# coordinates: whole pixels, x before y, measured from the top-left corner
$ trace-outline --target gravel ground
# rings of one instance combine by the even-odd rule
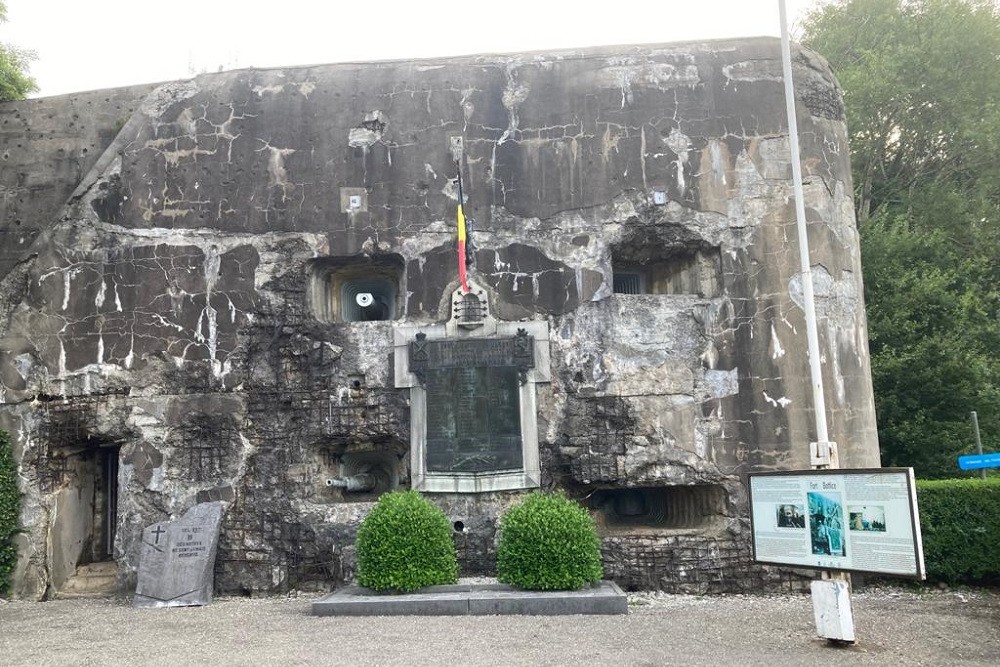
[[[613,617],[405,617],[321,618],[308,615],[313,594],[276,598],[218,598],[210,607],[133,610],[125,600],[65,600],[40,603],[0,600],[0,665],[353,665],[659,665],[764,665],[771,667],[810,665],[1000,665],[1000,593],[981,591],[921,591],[881,588],[854,593],[857,645],[838,649],[816,639],[809,596],[692,596],[645,593],[630,594],[630,615]]]

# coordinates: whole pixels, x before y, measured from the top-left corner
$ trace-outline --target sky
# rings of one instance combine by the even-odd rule
[[[74,0],[7,0],[8,22],[0,26],[0,42],[36,52],[30,71],[41,89],[32,96],[46,96],[93,89],[188,78],[201,73],[232,69],[524,51],[621,44],[636,44],[780,34],[778,0],[612,0],[605,2],[522,0],[447,2],[432,0],[345,2],[341,0],[157,0],[102,0],[93,3]],[[787,0],[789,24],[794,39],[796,25],[817,0]]]

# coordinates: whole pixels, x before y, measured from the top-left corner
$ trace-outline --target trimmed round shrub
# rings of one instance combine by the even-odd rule
[[[432,585],[456,583],[458,573],[456,552],[452,538],[452,525],[442,510],[414,490],[385,493],[359,527],[356,543],[357,559],[357,577],[359,585],[378,591],[392,590],[406,592]]]
[[[501,520],[497,559],[498,580],[527,590],[573,590],[602,579],[603,574],[598,537],[592,518],[579,504],[562,495],[533,492],[506,513]]]

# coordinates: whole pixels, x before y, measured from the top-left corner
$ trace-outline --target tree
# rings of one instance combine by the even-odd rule
[[[861,239],[875,396],[884,465],[912,465],[925,478],[955,475],[955,456],[972,448],[968,411],[978,411],[985,448],[1000,449],[1000,162],[1000,14],[997,4],[983,0],[835,0],[812,11],[804,25],[804,43],[828,58],[844,90]]]
[[[1000,368],[996,356],[1000,346],[1000,327],[997,323],[998,295],[981,259],[962,257],[943,229],[910,230],[903,219],[874,216],[862,230],[863,260],[871,346],[872,372],[884,465],[914,466],[922,477],[955,476],[957,454],[970,452],[973,440],[969,422],[969,410],[980,412],[985,447],[997,449],[997,417],[1000,412]]]
[[[963,191],[974,190],[981,170],[986,170],[995,189],[997,177],[994,155],[1000,144],[1000,79],[997,75],[1000,55],[1000,17],[996,3],[989,0],[841,0],[823,5],[809,15],[804,26],[804,43],[828,58],[843,87],[856,175],[857,211],[862,224],[880,206],[903,206],[914,196],[918,185],[939,184],[959,185]]]
[[[28,75],[28,64],[34,57],[33,53],[4,44],[0,44],[0,102],[21,99],[38,89],[35,80]],[[7,9],[5,3],[0,0],[0,22],[7,22]]]

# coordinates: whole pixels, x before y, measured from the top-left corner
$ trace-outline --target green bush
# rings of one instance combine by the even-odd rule
[[[452,538],[452,526],[442,510],[415,491],[385,493],[359,527],[356,544],[358,560],[358,581],[360,585],[379,591],[392,590],[408,592],[427,586],[457,582],[458,568],[455,548]]]
[[[500,581],[528,590],[572,590],[600,580],[603,575],[599,542],[592,518],[579,504],[562,495],[533,492],[506,513],[501,521],[497,558],[498,577]]]
[[[918,503],[926,566],[929,578],[954,583],[1000,583],[1000,478],[980,479],[918,480],[917,485]]]
[[[13,541],[14,536],[19,532],[20,496],[17,484],[17,471],[8,434],[0,430],[0,595],[4,595],[9,589],[13,572],[17,559],[17,548]]]

